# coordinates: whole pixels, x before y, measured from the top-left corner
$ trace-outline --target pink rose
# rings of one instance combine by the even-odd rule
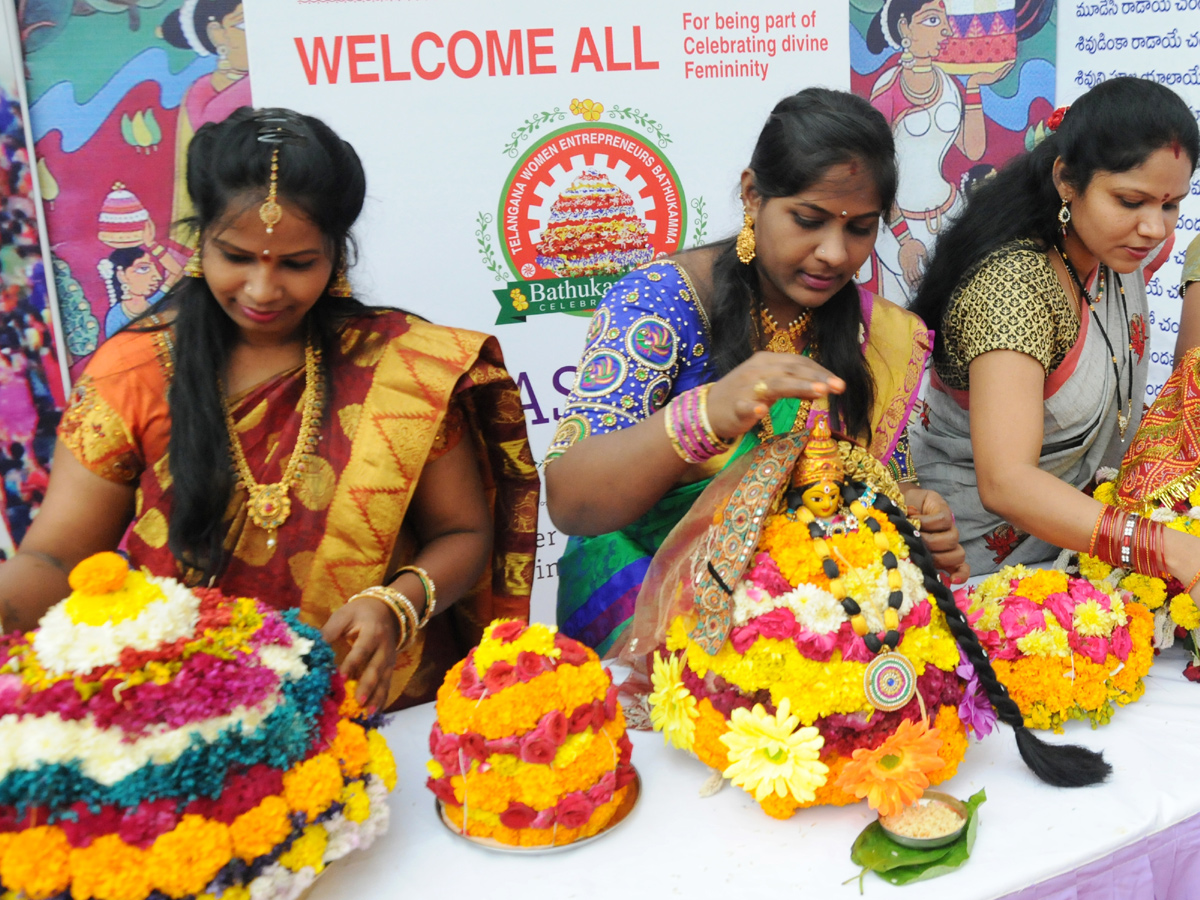
[[[928,626],[931,620],[932,604],[927,602],[922,602],[914,605],[907,616],[901,621],[901,631],[911,628],[918,628]]]
[[[460,736],[459,741],[459,746],[464,757],[468,759],[475,759],[481,762],[486,759],[485,740],[482,735],[476,732],[467,732]]]
[[[538,654],[527,651],[523,651],[518,654],[517,665],[518,678],[522,682],[528,682],[552,667],[550,660]]]
[[[438,745],[443,735],[443,732],[439,723],[435,721],[431,729],[429,737],[429,751],[431,756],[436,756]]]
[[[0,707],[9,708],[15,705],[21,693],[24,684],[22,680],[19,676],[11,674],[0,675]]]
[[[1069,642],[1073,649],[1098,664],[1104,664],[1108,654],[1108,642],[1105,638],[1096,636],[1085,637],[1075,633],[1070,633]]]
[[[534,822],[538,814],[536,810],[526,804],[514,801],[499,817],[501,824],[508,828],[519,830],[529,828]]]
[[[1132,641],[1127,627],[1119,627],[1114,629],[1110,639],[1111,645],[1111,653],[1123,662],[1127,660],[1132,650]]]
[[[754,619],[754,623],[763,637],[781,640],[785,640],[792,637],[799,630],[799,626],[792,611],[783,607],[771,611]]]
[[[568,665],[581,666],[588,662],[589,656],[587,649],[580,643],[558,632],[555,636],[555,647],[560,650],[559,663]]]
[[[953,596],[955,604],[965,615],[969,615],[969,610],[971,602],[971,591],[965,587],[953,592]]]
[[[519,638],[524,632],[526,628],[526,623],[517,620],[502,623],[496,626],[492,631],[492,638],[505,643],[509,643]]]
[[[552,741],[535,734],[526,737],[521,741],[520,758],[527,763],[542,765],[549,765],[553,760],[557,752],[557,746]]]
[[[515,756],[519,755],[520,749],[520,743],[518,738],[511,737],[501,739],[487,740],[485,748],[485,753],[489,756],[494,754],[499,755],[511,755]]]
[[[760,552],[755,557],[753,565],[746,574],[747,579],[773,597],[777,597],[790,591],[793,587],[783,576],[774,560],[765,552]]]
[[[445,770],[448,774],[455,775],[462,774],[459,753],[459,741],[457,735],[443,735],[439,738],[437,746],[433,753],[434,758]]]
[[[614,771],[607,771],[595,785],[586,792],[588,798],[598,807],[609,802],[616,788],[616,776]]]
[[[1045,615],[1043,610],[1040,606],[1025,598],[1015,596],[1009,598],[1005,601],[999,617],[1007,639],[1012,642],[1036,629],[1045,629]]]
[[[1076,601],[1071,594],[1059,592],[1046,597],[1042,604],[1044,609],[1049,609],[1062,627],[1069,631],[1073,628],[1073,618]]]
[[[547,735],[556,745],[560,745],[567,739],[569,728],[569,723],[564,713],[560,710],[553,710],[544,716],[538,726],[544,728]]]
[[[565,828],[580,828],[591,818],[596,806],[582,792],[572,792],[563,797],[556,806],[556,821]]]
[[[734,649],[740,654],[745,654],[757,639],[759,634],[756,624],[752,623],[742,626],[735,627],[731,630],[729,638]]]
[[[581,733],[592,725],[594,708],[592,704],[585,704],[578,707],[572,712],[568,725],[568,733],[572,735]]]
[[[555,823],[556,811],[554,807],[549,807],[538,812],[530,827],[537,829],[542,829],[549,828]]]
[[[508,662],[502,660],[493,664],[488,670],[483,679],[485,686],[490,694],[495,694],[517,683],[517,676],[516,669]]]
[[[793,640],[803,656],[812,660],[824,662],[830,659],[838,641],[838,633],[817,634],[801,627]]]
[[[461,806],[460,801],[456,798],[449,776],[437,779],[428,778],[426,782],[427,788],[437,796],[444,804],[456,806]]]
[[[459,681],[459,691],[466,696],[472,697],[472,691],[479,690],[481,693],[483,688],[473,661],[468,661],[461,673]]]
[[[1078,603],[1085,602],[1090,599],[1095,600],[1102,609],[1107,612],[1111,610],[1111,598],[1103,592],[1095,588],[1088,582],[1082,579],[1072,579],[1068,589],[1070,596]]]

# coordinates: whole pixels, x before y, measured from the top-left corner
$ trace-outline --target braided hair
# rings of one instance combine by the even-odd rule
[[[936,601],[956,642],[972,665],[999,719],[1013,728],[1021,758],[1040,780],[1059,787],[1080,787],[1102,782],[1111,772],[1111,765],[1104,760],[1102,754],[1078,745],[1048,745],[1026,727],[1020,709],[996,674],[977,636],[950,591],[938,578],[932,555],[910,522],[889,498],[881,494],[874,501],[875,508],[886,514],[907,545],[911,560],[924,574],[924,588]],[[843,487],[843,495],[847,502],[853,502],[867,487],[864,483],[850,481]]]

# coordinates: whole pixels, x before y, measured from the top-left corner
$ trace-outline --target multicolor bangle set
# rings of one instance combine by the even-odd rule
[[[1165,562],[1165,526],[1148,518],[1125,512],[1112,505],[1106,505],[1095,523],[1087,552],[1110,565],[1133,570],[1145,575],[1166,579],[1171,576]]]
[[[680,394],[667,404],[664,423],[667,434],[677,455],[686,462],[693,464],[701,463],[728,450],[730,445],[713,431],[707,412],[707,396],[710,386],[706,384]]]
[[[362,598],[372,598],[383,602],[397,618],[399,629],[397,653],[407,647],[416,636],[417,632],[427,625],[436,610],[436,595],[434,583],[426,571],[422,568],[412,565],[403,567],[396,572],[397,577],[405,572],[411,572],[419,578],[426,595],[426,607],[423,616],[418,616],[414,604],[404,593],[386,585],[376,585],[363,589],[349,598],[349,602]]]

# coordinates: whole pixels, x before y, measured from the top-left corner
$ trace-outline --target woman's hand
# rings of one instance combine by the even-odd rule
[[[951,584],[965,583],[970,574],[965,552],[959,541],[959,535],[952,512],[944,499],[936,492],[908,484],[902,484],[901,488],[907,505],[907,515],[918,517],[921,527],[921,537],[932,554],[937,568],[947,573]]]
[[[915,289],[921,280],[927,256],[927,249],[922,241],[910,237],[907,241],[901,242],[898,257],[898,262],[902,270],[903,275],[909,287]]]
[[[973,91],[984,85],[991,85],[1000,81],[1008,75],[1014,67],[1015,63],[1011,61],[994,72],[978,72],[969,76],[966,86],[967,91]]]
[[[356,679],[358,683],[356,698],[367,709],[381,710],[386,706],[399,636],[399,624],[394,613],[383,601],[368,596],[352,600],[334,612],[327,621],[322,631],[322,637],[331,644],[344,638],[351,643],[351,648],[338,670],[348,679]]]
[[[791,354],[760,351],[711,386],[707,399],[707,411],[710,424],[719,437],[728,440],[746,433],[766,414],[774,401],[783,398],[815,399],[831,394],[841,394],[845,389],[844,381],[807,357]]]

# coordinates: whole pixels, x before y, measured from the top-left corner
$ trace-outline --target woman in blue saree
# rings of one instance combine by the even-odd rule
[[[811,88],[781,101],[769,116],[741,182],[745,224],[739,237],[648,264],[613,284],[593,317],[577,378],[545,463],[549,514],[562,531],[573,536],[559,564],[559,629],[608,655],[629,623],[651,557],[717,472],[771,435],[805,427],[818,410],[827,410],[837,430],[892,466],[938,565],[958,581],[967,576],[952,517],[940,496],[920,488],[907,464],[907,430],[932,338],[919,318],[854,284],[853,276],[873,250],[880,217],[893,202],[897,180],[893,141],[885,119],[865,101],[847,93]]]

